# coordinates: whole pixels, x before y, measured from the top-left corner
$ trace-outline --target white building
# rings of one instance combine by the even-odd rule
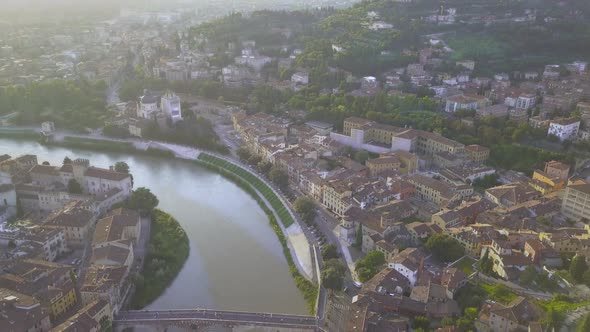
[[[536,104],[537,97],[533,94],[523,94],[518,97],[516,101],[515,108],[519,109],[523,109],[527,110],[533,108]]]
[[[485,97],[479,96],[472,96],[458,95],[456,96],[452,96],[447,99],[445,109],[446,112],[455,112],[462,109],[469,110],[475,110],[486,106],[487,102]]]
[[[401,252],[391,258],[388,263],[388,268],[396,270],[398,272],[408,279],[412,287],[416,284],[421,266],[425,257],[424,256],[420,249],[414,248],[407,248]]]
[[[566,119],[562,119],[556,120],[551,121],[549,127],[547,135],[553,135],[559,138],[560,141],[569,140],[574,140],[577,136],[579,130],[580,124],[580,120]]]
[[[265,56],[245,55],[241,55],[243,56],[237,57],[235,59],[235,63],[239,65],[244,65],[253,68],[256,72],[260,72],[263,67],[267,64],[271,62],[273,60],[269,57]]]
[[[137,116],[140,118],[151,119],[159,112],[158,101],[157,97],[153,96],[148,93],[144,94],[146,95],[140,97],[137,107]]]
[[[299,71],[301,72],[297,72],[292,75],[291,80],[294,83],[298,84],[305,85],[309,84],[309,76],[307,72]]]
[[[182,120],[181,106],[181,102],[179,97],[174,93],[168,90],[161,99],[161,107],[163,112],[167,118],[171,119],[173,123]]]

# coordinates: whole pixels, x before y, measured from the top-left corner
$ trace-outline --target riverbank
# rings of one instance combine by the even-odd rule
[[[258,204],[267,216],[273,230],[277,236],[283,248],[283,253],[288,264],[290,272],[295,281],[297,287],[302,293],[307,304],[311,314],[315,314],[318,291],[318,286],[307,279],[300,273],[296,265],[290,250],[287,239],[280,226],[272,210],[267,205],[257,191],[253,184],[236,174],[220,166],[198,158],[195,162],[200,165],[219,174],[228,180],[233,182],[251,196]]]
[[[189,241],[185,232],[178,222],[170,215],[160,210],[154,210],[152,217],[150,239],[148,245],[148,250],[143,268],[140,274],[136,277],[135,282],[136,289],[129,306],[133,309],[141,309],[157,299],[168,287],[174,280],[182,268],[189,255]]]
[[[318,286],[308,280],[313,278],[313,265],[308,241],[305,237],[301,238],[302,231],[286,232],[288,228],[300,228],[291,213],[278,196],[261,180],[249,172],[231,163],[222,165],[215,165],[207,161],[224,161],[211,155],[203,153],[195,149],[164,143],[139,141],[135,140],[131,141],[125,140],[119,141],[98,137],[65,136],[63,140],[56,142],[52,142],[46,145],[97,151],[107,151],[121,153],[132,153],[141,155],[160,156],[194,161],[198,164],[212,170],[233,182],[254,198],[269,217],[269,221],[283,248],[284,255],[288,263],[291,274],[298,288],[302,292],[311,312],[315,312],[318,290]],[[233,166],[234,172],[222,166]],[[206,161],[198,160],[202,157],[206,157]],[[236,174],[235,167],[241,172]],[[151,144],[157,148],[150,148]],[[273,211],[277,214],[276,218]]]

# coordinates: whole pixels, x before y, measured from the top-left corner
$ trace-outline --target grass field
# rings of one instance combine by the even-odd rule
[[[472,259],[468,257],[463,257],[463,258],[452,266],[464,272],[465,274],[470,275],[475,271],[473,267],[473,265],[475,261]]]
[[[295,222],[288,210],[270,187],[257,177],[248,171],[232,163],[205,153],[200,153],[199,160],[213,164],[213,165],[221,167],[240,177],[249,183],[261,193],[277,213],[282,223],[287,228]]]

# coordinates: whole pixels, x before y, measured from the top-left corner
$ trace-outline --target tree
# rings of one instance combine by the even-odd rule
[[[370,279],[379,272],[383,264],[385,264],[385,257],[383,253],[378,251],[371,251],[363,258],[358,260],[355,264],[355,269],[357,273],[358,277],[361,282],[364,282]]]
[[[585,332],[590,331],[590,314],[588,314],[582,319],[578,326],[576,331],[579,332]]]
[[[583,281],[583,277],[585,272],[588,270],[588,266],[587,266],[585,257],[581,255],[576,255],[572,260],[570,266],[569,271],[572,277],[575,281],[579,283]]]
[[[324,269],[321,273],[321,280],[322,284],[325,288],[334,290],[338,290],[342,289],[344,281],[344,277],[335,270],[331,268],[328,269]]]
[[[114,168],[116,172],[125,173],[129,173],[130,169],[128,164],[126,162],[120,161],[115,163]]]
[[[331,244],[324,246],[321,251],[321,254],[324,261],[331,259],[337,258],[339,257],[338,250],[335,244]]]
[[[104,316],[100,321],[100,332],[108,332],[112,331],[112,324],[111,320],[109,320],[107,316]]]
[[[42,164],[43,165],[48,166],[51,164],[47,161],[44,161]]]
[[[74,179],[70,179],[68,183],[68,192],[74,194],[81,194],[83,191],[81,186],[78,182],[78,181]]]
[[[145,216],[151,214],[154,209],[158,206],[159,202],[158,198],[152,193],[149,188],[141,187],[135,190],[134,190],[129,200],[126,205],[127,208],[138,210],[141,214]]]
[[[346,266],[344,264],[341,260],[336,258],[337,259],[329,259],[324,262],[323,270],[321,274],[321,278],[323,286],[330,289],[337,290],[342,289],[344,282],[344,278],[346,270]]]
[[[530,284],[534,281],[537,274],[537,272],[533,265],[529,265],[521,274],[519,278],[520,283],[524,285],[526,285]]]
[[[272,164],[266,161],[262,161],[258,163],[257,166],[258,171],[262,174],[268,174],[268,173],[272,167]]]
[[[354,159],[358,162],[364,165],[365,163],[369,158],[369,154],[367,151],[361,150],[359,151],[357,151],[354,155]]]
[[[414,329],[419,329],[428,330],[430,323],[429,319],[427,317],[423,316],[417,316],[414,318],[413,325]]]
[[[236,153],[240,160],[244,162],[248,161],[250,159],[251,155],[250,151],[247,148],[243,147],[239,147],[236,151]]]
[[[464,249],[458,241],[447,235],[441,234],[436,234],[429,238],[425,245],[432,253],[435,258],[440,261],[445,262],[455,261],[464,255]]]
[[[453,326],[454,324],[454,320],[450,317],[445,317],[441,320],[441,324],[444,328],[445,327]]]
[[[24,209],[21,202],[19,198],[17,196],[16,205],[16,217],[20,219],[21,218],[24,216]]]
[[[564,319],[565,319],[564,314],[554,309],[551,305],[548,310],[547,310],[545,322],[547,325],[549,329],[553,329],[557,332],[559,330],[562,324]]]
[[[274,166],[273,166],[269,172],[269,176],[270,180],[282,190],[286,189],[288,185],[288,174],[282,169],[278,167]]]
[[[310,223],[314,221],[316,215],[316,211],[314,203],[311,199],[305,196],[301,196],[296,199],[294,203],[294,209],[300,214],[302,218],[306,223]]]
[[[73,163],[72,162],[72,160],[67,156],[66,156],[63,161],[63,163],[64,165],[69,164]]]
[[[359,223],[358,229],[357,229],[356,233],[356,237],[354,245],[357,249],[362,247],[363,238],[362,229],[362,224]]]

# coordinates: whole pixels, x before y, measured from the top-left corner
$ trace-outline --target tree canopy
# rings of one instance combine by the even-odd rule
[[[371,251],[363,258],[356,261],[355,265],[355,269],[357,273],[358,277],[361,282],[364,282],[370,279],[380,271],[382,267],[385,262],[385,257],[383,253],[378,251]]]
[[[588,270],[588,266],[586,262],[586,258],[584,256],[580,255],[576,255],[571,261],[569,271],[572,277],[575,281],[579,283],[583,281],[584,273]]]
[[[158,198],[151,192],[149,188],[141,187],[134,190],[130,198],[126,204],[127,208],[138,210],[142,215],[148,215],[152,213],[154,209],[158,206],[159,202]]]
[[[78,181],[74,179],[70,179],[68,183],[68,192],[72,194],[82,194],[83,192],[83,191],[82,187]]]
[[[435,258],[440,261],[445,262],[450,262],[454,261],[458,259],[464,255],[464,249],[458,241],[447,235],[441,234],[435,234],[427,240],[425,245],[432,253]]]
[[[301,215],[302,220],[308,223],[313,222],[315,218],[316,214],[316,208],[313,200],[305,196],[301,196],[296,199],[294,203],[294,207],[297,212]]]
[[[125,162],[121,161],[115,163],[114,168],[116,172],[125,173],[129,173],[130,171],[129,165]]]

